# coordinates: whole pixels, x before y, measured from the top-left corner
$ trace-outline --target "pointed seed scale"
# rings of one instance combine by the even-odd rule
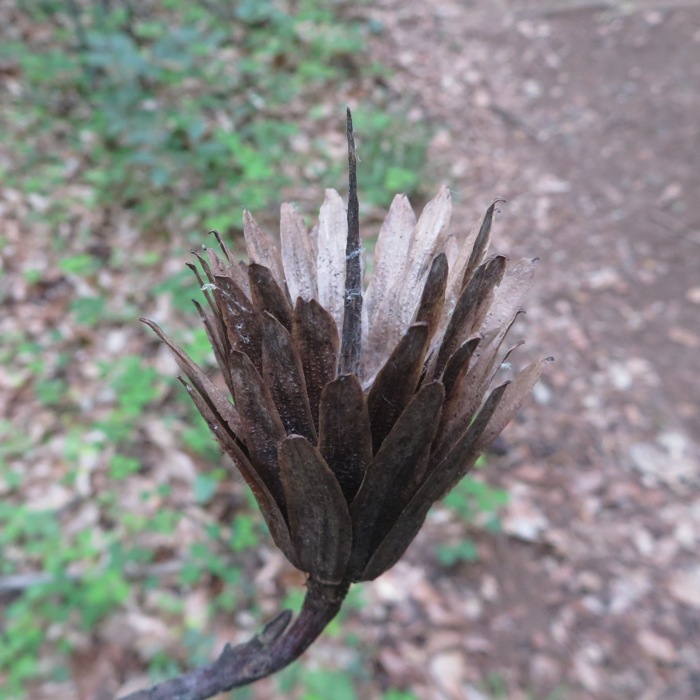
[[[428,324],[428,336],[431,340],[438,325],[445,299],[445,293],[449,269],[445,253],[440,253],[433,260],[416,313],[414,322],[424,322]]]
[[[214,235],[216,239],[227,262],[230,264],[234,262],[234,258],[231,252],[226,244],[217,230],[210,231],[210,235]]]
[[[283,440],[279,449],[280,472],[286,501],[290,533],[302,570],[306,571],[316,579],[325,582],[340,582],[344,577],[352,540],[352,529],[348,510],[343,493],[335,477],[317,449],[303,437],[291,435]]]
[[[418,305],[421,292],[427,275],[431,266],[431,261],[441,252],[451,217],[452,207],[449,187],[442,185],[436,196],[426,204],[412,234],[411,245],[408,265],[405,276],[401,281],[400,288],[402,292],[399,306],[406,324],[410,323],[414,310]]]
[[[382,539],[418,484],[427,465],[430,454],[430,447],[439,423],[440,411],[444,397],[444,387],[438,382],[434,382],[421,388],[400,416],[367,469],[359,491],[349,507],[353,524],[353,547],[350,562],[350,576],[356,576],[361,573],[377,541]]]
[[[488,421],[499,402],[506,385],[495,389],[483,409],[484,414],[478,418],[471,427],[469,435],[465,435],[459,451],[453,453],[435,469],[431,470],[420,487],[404,509],[382,541],[377,545],[358,580],[372,580],[394,565],[402,556],[419,531],[431,506],[456,484],[473,465],[478,455],[474,456],[474,448]]]
[[[263,265],[269,269],[280,287],[284,288],[284,274],[281,256],[278,247],[267,233],[263,231],[249,211],[244,208],[243,215],[243,228],[247,251],[249,259],[252,263]]]
[[[296,352],[300,359],[304,374],[305,382],[314,424],[318,430],[319,424],[319,405],[323,387],[335,378],[338,363],[339,343],[338,329],[331,315],[316,300],[306,301],[298,297],[294,311],[292,329],[292,340]]]
[[[277,502],[268,488],[239,446],[232,433],[227,432],[226,426],[210,408],[202,397],[186,382],[179,378],[202,416],[209,426],[214,438],[221,448],[230,458],[250,488],[254,495],[273,538],[276,544],[292,564],[299,566],[295,551],[292,545],[288,526]]]
[[[388,212],[380,228],[374,251],[374,269],[369,281],[365,302],[368,308],[368,316],[370,323],[370,337],[378,335],[383,327],[385,318],[377,319],[377,311],[382,301],[386,299],[389,292],[402,278],[404,268],[407,264],[412,233],[416,223],[415,214],[406,195],[397,193],[392,201]]]
[[[325,385],[320,396],[319,419],[319,439],[318,444],[320,452],[333,471],[342,489],[348,504],[353,500],[363,480],[367,467],[372,460],[372,438],[367,403],[359,380],[355,374],[346,374],[338,377]]]
[[[528,396],[539,379],[546,365],[554,361],[553,357],[548,357],[532,364],[520,372],[506,388],[503,397],[488,424],[479,442],[479,447],[482,451],[487,448],[509,423],[520,408],[524,399]]]
[[[482,338],[479,334],[466,340],[460,346],[449,358],[446,364],[445,369],[442,375],[442,381],[446,389],[447,401],[450,398],[453,392],[461,383],[469,368],[469,364]]]
[[[479,447],[479,442],[501,400],[506,389],[510,382],[505,383],[493,389],[473,420],[464,431],[444,457],[439,456],[433,452],[427,473],[426,480],[430,480],[441,485],[440,495],[435,498],[440,498],[456,484],[471,468],[480,454]]]
[[[318,272],[318,303],[330,312],[338,328],[342,330],[343,324],[346,267],[346,247],[348,231],[347,211],[341,196],[334,189],[326,189],[324,202],[321,207],[319,215],[317,268]]]
[[[368,394],[368,406],[373,438],[373,449],[376,453],[415,391],[421,374],[428,341],[428,326],[424,323],[417,323],[410,327],[379,372]]]
[[[280,230],[282,261],[285,278],[292,303],[296,303],[296,299],[300,297],[308,301],[313,298],[317,298],[317,285],[316,254],[302,217],[290,203],[282,203],[280,213]]]
[[[210,405],[211,409],[225,421],[235,435],[240,436],[242,432],[241,422],[237,409],[219,390],[207,376],[191,359],[184,350],[170,340],[156,323],[148,319],[140,318],[142,322],[152,329],[157,336],[172,352],[178,365],[205,401]]]
[[[292,310],[286,295],[277,282],[269,268],[252,262],[248,268],[249,283],[253,305],[259,313],[268,312],[278,320],[289,332],[292,328]]]
[[[468,262],[462,280],[461,285],[463,289],[468,284],[477,268],[482,262],[489,245],[491,236],[491,231],[496,205],[499,203],[505,203],[505,200],[497,197],[487,209],[477,236]]]
[[[265,483],[284,513],[284,503],[277,462],[277,445],[287,435],[276,408],[269,389],[247,355],[237,351],[232,351],[229,358],[235,403],[239,414],[242,428],[242,436],[250,455],[251,462],[255,465]]]
[[[493,295],[495,286],[501,281],[505,267],[505,257],[498,256],[490,262],[481,265],[461,294],[445,331],[442,343],[437,358],[434,377],[439,377],[444,369],[448,359],[461,343],[474,333],[478,328],[487,310]]]
[[[263,339],[262,344],[262,377],[265,384],[269,389],[287,434],[295,433],[301,435],[315,443],[316,433],[310,408],[302,366],[289,333],[272,315],[266,312],[262,316]]]
[[[535,268],[538,262],[537,258],[531,259],[523,258],[515,263],[507,265],[503,279],[495,290],[494,299],[481,326],[481,330],[485,335],[506,323],[521,306],[525,297],[533,286]]]

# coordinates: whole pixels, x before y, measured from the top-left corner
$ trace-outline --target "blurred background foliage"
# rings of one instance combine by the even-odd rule
[[[258,609],[254,576],[267,559],[267,536],[253,498],[228,478],[207,429],[175,380],[175,371],[135,321],[142,314],[158,316],[197,362],[212,364],[208,342],[189,301],[197,287],[184,265],[187,249],[211,229],[238,236],[242,205],[264,220],[275,221],[280,202],[292,198],[306,215],[316,213],[324,186],[343,188],[345,177],[344,107],[353,104],[362,160],[360,189],[365,218],[376,216],[398,190],[421,199],[419,187],[431,128],[407,116],[411,96],[392,95],[383,79],[387,69],[368,62],[367,44],[383,27],[366,19],[359,4],[327,0],[210,2],[37,0],[29,3],[0,2],[0,64],[3,143],[0,148],[1,214],[11,223],[0,232],[1,373],[11,409],[0,423],[0,699],[70,697],[82,653],[108,645],[127,620],[166,626],[169,642],[135,643],[130,673],[146,668],[152,682],[205,660],[214,652],[213,620],[228,619],[254,627],[269,612]],[[280,693],[304,700],[358,698],[374,651],[336,622],[328,633],[352,651],[344,675],[294,666],[276,680]],[[503,493],[470,480],[447,504],[456,519],[495,527]],[[436,553],[442,566],[453,567],[478,556],[473,541],[448,543]],[[163,456],[197,466],[186,479]],[[388,688],[384,700],[413,700],[409,691]],[[295,580],[287,605],[298,610],[303,591]],[[360,587],[340,618],[363,604]],[[191,602],[204,590],[206,605],[193,615]]]
[[[329,120],[337,124],[347,89],[359,91],[358,128],[370,151],[363,155],[372,165],[362,176],[369,203],[385,204],[390,192],[416,193],[426,145],[426,130],[419,124],[409,125],[389,94],[380,95],[382,68],[365,60],[367,34],[382,30],[352,14],[353,4],[328,0],[209,2],[192,3],[173,0],[138,2],[47,0],[30,4],[23,10],[40,27],[29,36],[5,41],[0,48],[0,61],[16,67],[28,89],[4,104],[4,116],[13,126],[12,168],[3,174],[9,185],[40,196],[71,181],[83,205],[129,210],[139,226],[152,230],[225,230],[232,225],[232,214],[242,205],[254,212],[280,201],[280,191],[335,181],[343,169],[322,135]],[[61,199],[42,214],[57,222],[69,216],[71,202]]]

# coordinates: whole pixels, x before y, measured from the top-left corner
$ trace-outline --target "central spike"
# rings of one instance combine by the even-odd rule
[[[361,343],[362,287],[361,250],[359,228],[359,206],[357,194],[356,163],[356,155],[351,110],[347,108],[347,131],[349,174],[349,189],[347,214],[348,228],[346,252],[346,266],[344,312],[339,370],[339,374],[359,373]]]

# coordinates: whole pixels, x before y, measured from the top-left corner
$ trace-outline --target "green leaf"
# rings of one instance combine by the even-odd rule
[[[231,533],[230,544],[233,550],[239,552],[258,547],[260,539],[256,529],[256,520],[247,515],[237,515],[234,519],[231,528]]]
[[[60,379],[46,379],[37,383],[34,388],[37,399],[42,403],[46,405],[55,405],[61,402],[64,398],[67,391],[67,386],[66,382]]]
[[[219,482],[219,478],[206,474],[197,474],[193,487],[196,502],[200,504],[205,504],[209,502],[216,492]]]
[[[199,563],[194,561],[188,560],[185,563],[180,573],[180,581],[186,585],[193,585],[198,582],[204,572],[203,569]]]
[[[76,322],[80,325],[91,326],[95,326],[103,318],[106,301],[105,297],[78,297],[71,300],[69,306],[70,311],[74,314]]]
[[[452,566],[460,561],[473,562],[478,559],[478,551],[474,542],[467,539],[455,545],[441,545],[437,547],[438,560],[444,566]]]
[[[340,674],[335,671],[309,671],[303,674],[303,682],[306,690],[302,695],[302,700],[327,700],[332,697],[335,700],[357,700],[357,695],[348,676]]]
[[[138,472],[141,466],[139,460],[122,455],[116,454],[111,459],[109,465],[109,474],[110,478],[121,481],[127,478],[131,475]]]
[[[59,269],[65,273],[80,276],[85,276],[93,272],[97,266],[97,262],[93,256],[86,254],[77,254],[63,259],[58,262]]]

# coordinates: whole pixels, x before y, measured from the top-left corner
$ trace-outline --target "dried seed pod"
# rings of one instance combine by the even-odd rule
[[[489,207],[478,230],[458,252],[446,236],[452,209],[448,187],[442,187],[417,220],[405,195],[395,197],[376,243],[375,270],[364,299],[352,122],[348,112],[350,191],[347,209],[338,193],[327,189],[318,226],[310,234],[300,216],[289,203],[281,207],[280,249],[245,210],[244,232],[250,265],[235,264],[224,246],[225,262],[212,252],[199,258],[209,313],[198,307],[233,402],[153,323],[146,321],[168,346],[188,380],[187,389],[218,440],[252,488],[278,545],[290,560],[324,586],[374,578],[396,562],[417,533],[431,505],[453,487],[511,419],[550,359],[532,364],[509,384],[495,388],[484,402],[500,356],[500,348],[530,285],[535,261],[522,260],[511,266],[503,256],[486,259],[496,202]]]

